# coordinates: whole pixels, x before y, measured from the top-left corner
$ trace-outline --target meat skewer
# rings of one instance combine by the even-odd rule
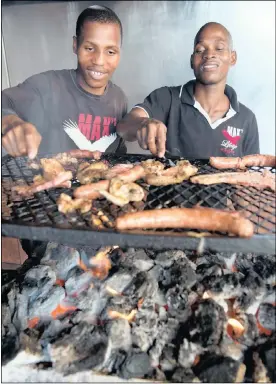
[[[276,167],[276,156],[270,155],[264,155],[257,154],[253,155],[248,155],[241,158],[239,157],[210,157],[210,165],[218,169],[246,169],[246,167],[255,167],[259,166],[266,167]]]
[[[242,173],[236,172],[230,172],[210,174],[205,174],[191,177],[190,181],[195,184],[200,184],[207,185],[223,183],[229,184],[240,185],[258,188],[256,189],[262,190],[268,188],[275,192],[275,175],[269,173],[265,171],[263,173],[255,172],[251,172],[247,171]]]
[[[237,212],[231,212],[209,208],[168,208],[170,209],[150,210],[139,212],[129,213],[116,219],[115,225],[117,230],[139,229],[182,228],[224,232],[246,238],[252,237],[254,230],[254,226],[249,220],[243,217]]]

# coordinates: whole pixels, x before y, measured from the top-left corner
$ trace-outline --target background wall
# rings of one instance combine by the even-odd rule
[[[143,100],[152,90],[163,85],[180,85],[191,79],[193,74],[189,66],[189,58],[192,51],[193,39],[198,29],[209,20],[223,23],[231,31],[238,56],[238,62],[229,75],[228,83],[236,89],[240,101],[253,110],[257,117],[260,133],[261,149],[263,153],[275,153],[275,1],[269,1],[102,1],[53,1],[49,2],[25,1],[4,1],[2,9],[2,27],[5,58],[2,51],[2,88],[19,83],[31,75],[47,70],[76,67],[76,59],[72,52],[72,40],[78,15],[84,8],[95,3],[106,5],[115,10],[123,23],[124,33],[123,51],[120,65],[113,79],[126,93],[129,99],[129,109],[134,104]],[[130,152],[142,152],[135,143],[130,143],[128,147]]]

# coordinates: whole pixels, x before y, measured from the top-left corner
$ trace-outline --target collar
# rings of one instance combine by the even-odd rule
[[[179,98],[181,98],[181,102],[190,105],[194,106],[195,102],[194,95],[194,89],[196,82],[195,80],[192,80],[187,83],[181,86],[180,92],[179,94]],[[226,85],[225,88],[225,94],[228,98],[230,102],[231,107],[237,112],[239,112],[239,103],[237,99],[237,95],[234,89],[228,85]]]

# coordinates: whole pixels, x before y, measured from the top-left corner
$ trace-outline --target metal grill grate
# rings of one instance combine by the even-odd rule
[[[192,207],[197,204],[201,206],[230,210],[229,201],[234,195],[239,197],[239,202],[233,206],[238,210],[242,209],[247,218],[255,224],[255,235],[253,239],[247,240],[239,239],[237,243],[233,243],[234,239],[221,233],[209,233],[210,238],[207,242],[216,244],[215,248],[225,248],[227,242],[237,249],[237,244],[244,244],[245,248],[250,249],[256,244],[266,243],[265,249],[271,248],[275,242],[275,193],[268,191],[259,191],[255,188],[236,187],[225,184],[220,184],[208,186],[198,185],[186,181],[181,184],[163,187],[150,187],[145,184],[140,183],[148,192],[147,201],[143,204],[132,203],[120,209],[104,199],[93,202],[92,212],[84,215],[77,213],[71,214],[66,216],[58,211],[56,202],[61,193],[72,195],[73,191],[79,184],[75,179],[71,189],[54,189],[37,193],[31,198],[26,198],[20,201],[14,201],[11,192],[11,186],[19,183],[31,184],[36,171],[28,168],[26,158],[12,158],[8,156],[2,159],[2,233],[8,236],[33,238],[44,240],[47,234],[51,236],[51,240],[57,240],[60,229],[68,229],[62,232],[62,241],[73,242],[72,235],[78,244],[89,245],[94,241],[107,243],[113,239],[119,245],[134,246],[135,240],[143,247],[149,247],[153,242],[154,248],[164,247],[179,243],[182,248],[196,248],[200,239],[187,237],[187,232],[200,233],[194,229],[186,230],[173,230],[167,229],[155,231],[143,231],[143,236],[136,233],[116,233],[112,226],[116,217],[132,210],[143,209],[153,209],[179,207]],[[122,156],[104,155],[104,159],[113,164],[130,162],[134,163],[149,158],[149,156],[137,155],[126,155]],[[103,227],[100,231],[91,222],[91,213],[97,214],[101,210],[110,220],[108,224],[103,223]],[[190,162],[199,168],[199,174],[221,172],[211,167],[207,161],[193,160]],[[251,170],[262,171],[261,166]],[[4,207],[11,205],[9,212]],[[275,173],[274,167],[270,172]],[[243,251],[241,245],[238,250]],[[161,243],[154,245],[162,239]],[[172,159],[175,163],[177,159]],[[168,165],[167,160],[163,160]]]

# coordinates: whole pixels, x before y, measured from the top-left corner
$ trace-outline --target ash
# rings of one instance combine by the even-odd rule
[[[160,252],[141,249],[120,249],[116,246],[97,249],[76,249],[50,242],[41,262],[28,260],[17,272],[5,279],[2,288],[2,364],[7,372],[16,372],[23,367],[29,372],[26,379],[19,375],[11,374],[13,382],[31,380],[31,372],[39,372],[38,378],[48,375],[61,381],[78,381],[85,376],[87,383],[105,377],[134,381],[143,379],[172,382],[275,382],[275,331],[276,315],[275,280],[276,274],[275,255],[194,253],[171,250]]]

